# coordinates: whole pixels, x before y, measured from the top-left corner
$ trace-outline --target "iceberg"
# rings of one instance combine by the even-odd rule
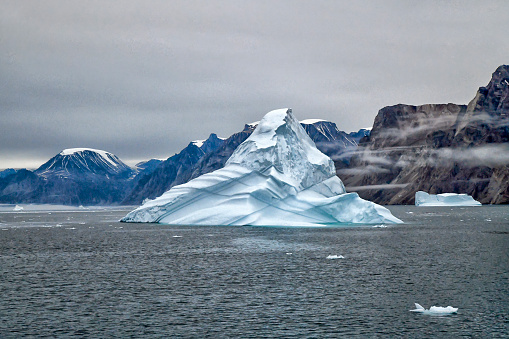
[[[442,315],[453,314],[457,313],[458,309],[451,306],[444,307],[436,306],[431,306],[429,310],[426,309],[416,302],[415,305],[416,309],[410,310],[412,312],[434,315]]]
[[[267,113],[250,136],[236,149],[223,168],[196,178],[184,184],[175,186],[156,199],[147,201],[143,205],[127,214],[121,221],[126,222],[149,222],[176,225],[240,225],[275,226],[320,226],[350,223],[374,224],[402,222],[384,207],[362,199],[355,193],[347,193],[341,180],[337,177],[333,161],[318,150],[290,109],[281,109]]]
[[[418,206],[481,206],[482,204],[474,199],[470,196],[466,194],[446,193],[434,195],[422,191],[418,191],[415,195],[415,205]]]
[[[342,259],[345,257],[342,255],[329,255],[325,258],[328,259]]]

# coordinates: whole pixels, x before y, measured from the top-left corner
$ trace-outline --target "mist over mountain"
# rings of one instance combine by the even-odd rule
[[[416,106],[399,104],[381,109],[375,119],[371,134],[361,142],[348,167],[338,169],[338,174],[350,191],[357,191],[361,197],[382,204],[413,204],[415,191],[424,191],[432,194],[447,193],[467,193],[484,204],[509,203],[509,66],[503,65],[496,69],[488,85],[480,88],[469,105],[437,104]]]

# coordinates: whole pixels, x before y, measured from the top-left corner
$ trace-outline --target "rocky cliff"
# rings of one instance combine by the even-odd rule
[[[376,117],[370,136],[362,139],[356,154],[351,158],[350,167],[338,169],[338,174],[350,191],[357,191],[361,197],[381,204],[413,204],[415,192],[420,190],[435,194],[448,192],[469,194],[484,204],[494,204],[509,203],[509,66],[503,64],[494,72],[491,80],[486,87],[481,87],[472,101],[467,105],[445,104],[414,106],[401,104],[382,108]]]

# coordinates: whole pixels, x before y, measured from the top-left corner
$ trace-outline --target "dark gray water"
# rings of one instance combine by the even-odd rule
[[[0,338],[15,338],[28,336],[69,337],[78,336],[98,338],[113,337],[324,337],[463,337],[494,338],[509,337],[509,206],[487,206],[471,208],[425,208],[396,206],[390,209],[407,224],[384,227],[329,228],[199,227],[176,227],[147,224],[126,224],[116,222],[127,210],[60,212],[0,213]],[[409,312],[417,302],[428,308],[433,305],[459,307],[458,315],[430,316]],[[327,255],[343,255],[343,259],[329,260]]]

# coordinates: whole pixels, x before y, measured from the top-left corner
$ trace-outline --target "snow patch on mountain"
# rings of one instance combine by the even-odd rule
[[[200,148],[204,145],[202,144],[207,140],[195,140],[191,142],[193,144]]]
[[[300,123],[303,124],[314,124],[320,122],[326,122],[326,120],[320,119],[304,119],[306,120],[301,120]]]
[[[106,151],[89,148],[71,148],[69,149],[65,149],[59,154],[64,156],[77,154],[87,152],[92,152],[100,155],[104,160],[105,161],[115,167],[117,167],[121,164],[117,161],[117,157],[111,153]]]

